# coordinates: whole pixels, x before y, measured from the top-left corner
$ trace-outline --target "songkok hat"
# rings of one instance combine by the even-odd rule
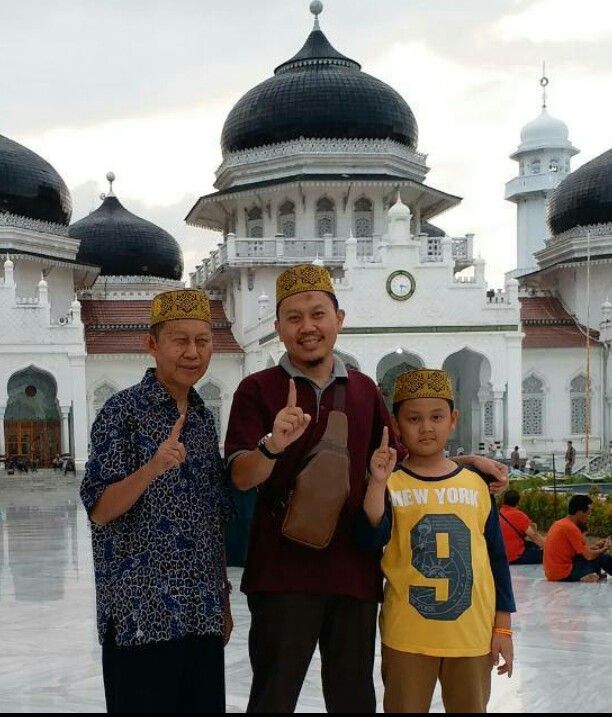
[[[396,378],[393,403],[398,403],[408,399],[425,398],[439,398],[454,401],[454,393],[451,378],[448,372],[442,370],[422,369],[416,369],[404,373]]]
[[[326,268],[312,264],[303,264],[287,269],[278,276],[276,284],[276,307],[287,297],[300,293],[311,291],[322,291],[335,296],[330,274]]]
[[[154,298],[151,305],[150,325],[153,326],[162,322],[179,319],[196,319],[211,323],[211,314],[209,300],[205,293],[198,289],[183,289],[164,292]]]

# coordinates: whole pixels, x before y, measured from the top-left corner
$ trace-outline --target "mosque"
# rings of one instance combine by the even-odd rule
[[[173,236],[125,208],[113,191],[114,176],[109,172],[110,190],[96,210],[71,225],[71,196],[64,182],[48,161],[0,134],[0,453],[48,465],[57,453],[72,454],[78,468],[86,462],[89,430],[98,410],[113,393],[139,381],[150,360],[144,348],[150,301],[158,292],[187,285],[204,289],[211,297],[215,351],[209,370],[197,388],[214,415],[221,438],[224,434],[234,390],[245,375],[276,364],[284,351],[273,329],[275,280],[284,267],[308,261],[328,267],[347,319],[336,348],[343,360],[374,378],[388,398],[396,375],[410,367],[446,368],[453,376],[461,419],[450,450],[478,451],[493,442],[505,449],[519,445],[532,455],[564,450],[566,439],[601,462],[610,449],[612,394],[610,355],[612,320],[612,149],[571,172],[571,158],[577,153],[564,122],[549,115],[545,100],[539,116],[524,126],[514,153],[518,175],[506,183],[505,198],[517,205],[517,263],[499,290],[487,287],[484,260],[478,257],[473,233],[452,237],[436,225],[439,216],[461,203],[461,199],[427,183],[427,156],[419,146],[417,118],[401,95],[334,48],[320,27],[321,2],[310,3],[315,25],[300,50],[236,102],[224,123],[221,138],[223,161],[216,171],[215,191],[200,198],[187,215],[187,224],[219,231],[219,246],[185,279],[181,250]]]

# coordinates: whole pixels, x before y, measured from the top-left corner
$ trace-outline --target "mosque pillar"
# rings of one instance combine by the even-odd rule
[[[70,410],[70,406],[60,406],[62,422],[61,429],[61,450],[64,455],[70,452],[70,427],[69,422]]]
[[[85,355],[70,356],[70,365],[72,377],[73,434],[73,456],[75,460],[75,465],[77,470],[84,469],[87,460],[88,448],[88,439],[89,435],[87,417],[87,393],[85,369]]]
[[[493,390],[493,406],[494,428],[494,440],[500,444],[503,448],[504,438],[504,411],[503,400],[505,391],[502,389]]]
[[[5,435],[4,428],[4,421],[6,406],[0,404],[0,455],[5,455],[6,453]]]

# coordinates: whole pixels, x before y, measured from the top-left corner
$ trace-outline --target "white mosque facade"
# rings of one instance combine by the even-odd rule
[[[445,368],[453,375],[461,420],[450,450],[480,451],[493,441],[506,450],[518,444],[531,455],[562,451],[571,439],[579,452],[608,453],[611,439],[612,369],[608,357],[612,334],[612,152],[605,153],[571,173],[572,146],[566,125],[543,109],[539,117],[525,126],[516,152],[517,176],[507,183],[505,197],[517,205],[517,262],[501,289],[489,289],[473,235],[450,236],[430,222],[462,200],[426,183],[427,159],[418,147],[417,121],[404,99],[390,87],[362,71],[359,64],[335,50],[318,26],[318,18],[302,49],[238,101],[229,114],[222,132],[223,161],[216,173],[215,192],[201,197],[186,217],[189,224],[219,231],[219,246],[190,274],[189,285],[204,289],[212,300],[215,353],[208,373],[197,387],[216,417],[220,438],[225,432],[233,392],[243,376],[275,364],[284,351],[274,331],[276,277],[287,265],[314,261],[329,268],[347,322],[336,347],[346,361],[374,378],[388,399],[396,375],[409,367]],[[24,147],[0,135],[0,421],[0,455],[21,456],[46,464],[57,453],[71,454],[80,468],[86,460],[89,430],[99,408],[111,394],[138,381],[150,361],[144,349],[149,303],[157,292],[183,285],[182,253],[175,239],[161,229],[126,210],[111,190],[96,211],[71,225],[70,192],[50,164]]]

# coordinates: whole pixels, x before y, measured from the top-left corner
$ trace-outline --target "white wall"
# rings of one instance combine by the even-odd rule
[[[577,451],[582,453],[586,447],[584,436],[571,435],[570,384],[573,378],[581,373],[586,373],[585,354],[583,349],[575,348],[559,349],[523,349],[523,379],[533,373],[544,383],[545,399],[543,434],[541,437],[524,437],[522,444],[530,452],[541,452],[564,451],[567,439],[572,440]],[[591,353],[591,434],[590,449],[596,451],[601,450],[603,401],[602,390],[601,350],[596,348]]]

